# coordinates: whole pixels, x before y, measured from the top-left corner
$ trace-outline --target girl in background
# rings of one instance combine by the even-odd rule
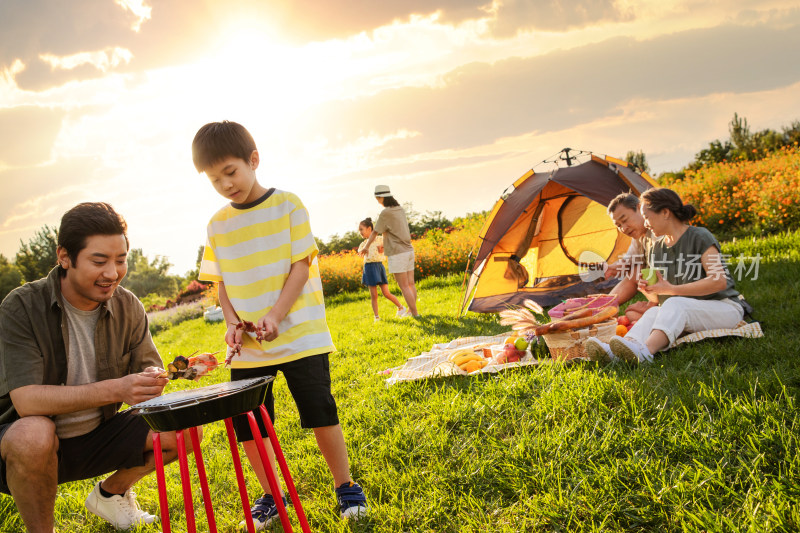
[[[364,257],[362,283],[369,288],[375,321],[379,320],[377,286],[381,289],[383,295],[397,307],[397,317],[406,316],[406,310],[395,296],[388,290],[388,281],[383,262],[385,258],[383,251],[383,240],[381,236],[376,236],[369,244],[369,238],[373,231],[373,223],[370,217],[359,222],[358,231],[365,240],[359,245],[358,253]]]
[[[419,317],[417,306],[417,292],[414,279],[415,258],[408,221],[405,212],[386,185],[377,185],[374,192],[376,200],[384,207],[375,223],[374,232],[368,240],[368,246],[378,233],[384,237],[389,273],[393,274],[403,295],[408,309],[404,314],[397,314],[401,317],[408,316]]]

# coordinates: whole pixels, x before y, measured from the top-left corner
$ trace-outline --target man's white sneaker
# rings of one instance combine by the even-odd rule
[[[647,348],[638,342],[630,338],[626,338],[618,336],[614,336],[609,340],[609,345],[613,354],[619,358],[632,363],[649,362],[653,362],[653,357]]]
[[[119,529],[128,529],[136,525],[153,523],[157,517],[139,509],[134,493],[131,488],[122,495],[114,495],[108,498],[101,495],[99,488],[101,482],[98,482],[85,501],[86,508],[91,512],[107,521]]]

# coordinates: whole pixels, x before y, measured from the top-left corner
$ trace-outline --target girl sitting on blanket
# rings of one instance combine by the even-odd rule
[[[692,205],[684,204],[678,194],[667,188],[652,188],[641,194],[640,210],[646,225],[656,237],[645,250],[649,265],[657,269],[657,282],[649,286],[645,280],[638,280],[638,288],[649,301],[659,305],[648,309],[624,337],[614,336],[607,344],[594,337],[587,339],[584,346],[590,358],[605,361],[618,358],[631,362],[651,362],[654,354],[670,347],[681,334],[721,328],[733,328],[742,320],[744,311],[729,271],[722,261],[720,245],[711,232],[706,229],[687,224],[698,213]]]
[[[383,241],[381,236],[377,236],[367,248],[368,239],[374,230],[372,219],[367,218],[359,223],[358,231],[365,240],[358,246],[358,253],[364,256],[364,261],[362,279],[362,284],[369,288],[375,322],[380,319],[379,314],[377,288],[380,287],[382,294],[397,307],[397,316],[404,316],[406,310],[395,296],[389,291],[386,271],[383,265],[385,258],[383,251]]]

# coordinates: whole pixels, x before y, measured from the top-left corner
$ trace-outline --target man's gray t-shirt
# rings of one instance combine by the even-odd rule
[[[84,311],[76,308],[64,299],[65,318],[68,326],[67,375],[66,386],[72,386],[89,384],[97,381],[97,370],[94,341],[95,331],[101,308],[89,311]],[[70,438],[86,434],[97,427],[103,420],[102,409],[98,407],[57,415],[54,420],[57,434],[60,439]]]

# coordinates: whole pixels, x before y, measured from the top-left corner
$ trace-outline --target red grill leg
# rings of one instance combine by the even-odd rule
[[[273,426],[265,406],[261,405],[259,409],[261,416],[267,430],[269,438],[271,443],[285,483],[296,511],[301,527],[304,533],[310,533],[310,528],[288,467]]]
[[[160,511],[163,533],[171,533],[169,517],[169,512],[166,488],[164,467],[161,443],[160,433],[154,431],[153,436],[153,445],[159,500]]]
[[[280,496],[280,487],[264,444],[262,435],[258,426],[253,412],[249,412],[247,415],[252,434],[268,479],[269,484],[279,515],[284,532],[291,532],[293,531],[286,509]]]
[[[195,519],[192,499],[191,486],[191,480],[189,475],[187,454],[186,453],[183,430],[177,430],[176,433],[177,448],[182,485],[186,517],[187,529],[188,533],[196,533]]]
[[[207,478],[200,446],[200,442],[197,427],[191,427],[189,430],[194,455],[205,508],[210,533],[217,533],[217,529],[215,519]]]
[[[225,423],[233,463],[235,469],[240,496],[242,502],[248,533],[255,533],[255,529],[250,509],[250,505],[246,487],[242,468],[234,431],[231,418],[226,418]]]

